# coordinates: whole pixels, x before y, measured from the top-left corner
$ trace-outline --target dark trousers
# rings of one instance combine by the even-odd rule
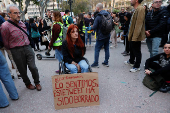
[[[125,50],[128,54],[130,50],[129,47],[129,43],[127,35],[126,37],[125,35],[124,40]]]
[[[140,66],[141,61],[142,57],[141,50],[141,41],[130,41],[130,57],[129,62],[132,64],[134,64],[134,68],[139,68]]]
[[[149,65],[149,69],[150,68],[156,71],[162,68],[159,64],[155,62],[151,62]],[[170,70],[166,72],[164,71],[160,72],[160,74],[164,79],[166,81],[170,81]],[[153,74],[153,76],[154,76],[154,75]]]
[[[34,42],[34,43],[37,47],[38,51],[39,50],[39,46],[38,41],[39,43],[39,37],[35,38],[32,38]],[[35,50],[35,47],[34,48]]]
[[[39,84],[40,80],[39,82],[39,75],[38,70],[35,64],[35,55],[30,45],[25,46],[17,47],[10,49],[14,60],[18,69],[18,70],[22,77],[23,81],[26,84],[24,85],[28,85],[31,84],[30,80],[27,75],[27,64],[28,66],[28,67],[32,74],[32,76],[34,80],[35,85]]]

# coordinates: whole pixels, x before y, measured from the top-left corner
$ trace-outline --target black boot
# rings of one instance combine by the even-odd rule
[[[170,83],[165,83],[159,90],[160,92],[167,93],[169,90],[170,92]]]

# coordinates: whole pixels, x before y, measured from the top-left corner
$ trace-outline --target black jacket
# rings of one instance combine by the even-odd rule
[[[169,15],[167,11],[168,10],[166,10],[162,8],[158,11],[154,12],[154,10],[151,10],[153,11],[147,13],[146,18],[145,24],[146,28],[146,30],[150,30],[150,32],[151,36],[146,38],[162,37],[160,38],[162,38],[166,31],[166,28],[168,27],[166,27],[168,16]]]
[[[82,51],[79,49],[80,48],[75,45],[74,48],[75,50],[73,54],[73,58],[70,53],[67,45],[67,41],[65,40],[62,44],[62,49],[63,59],[65,63],[67,63],[71,64],[72,62],[73,61],[77,63],[79,63],[82,59],[83,61],[84,57],[82,57]],[[84,48],[84,53],[86,50],[86,48]]]

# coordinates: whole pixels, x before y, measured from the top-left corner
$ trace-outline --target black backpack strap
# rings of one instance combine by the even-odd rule
[[[15,23],[10,20],[7,21],[12,24],[13,24],[13,25],[21,30],[29,37],[28,33]]]
[[[16,24],[10,20],[6,20],[13,25],[21,30],[27,35],[30,42],[31,47],[34,48],[35,47],[33,39],[29,36],[27,32]]]

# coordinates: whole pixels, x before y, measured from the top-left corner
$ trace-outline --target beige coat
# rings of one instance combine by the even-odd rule
[[[143,6],[139,5],[135,11],[131,19],[131,23],[128,36],[128,40],[131,41],[141,41],[145,39],[145,8],[144,10]]]

